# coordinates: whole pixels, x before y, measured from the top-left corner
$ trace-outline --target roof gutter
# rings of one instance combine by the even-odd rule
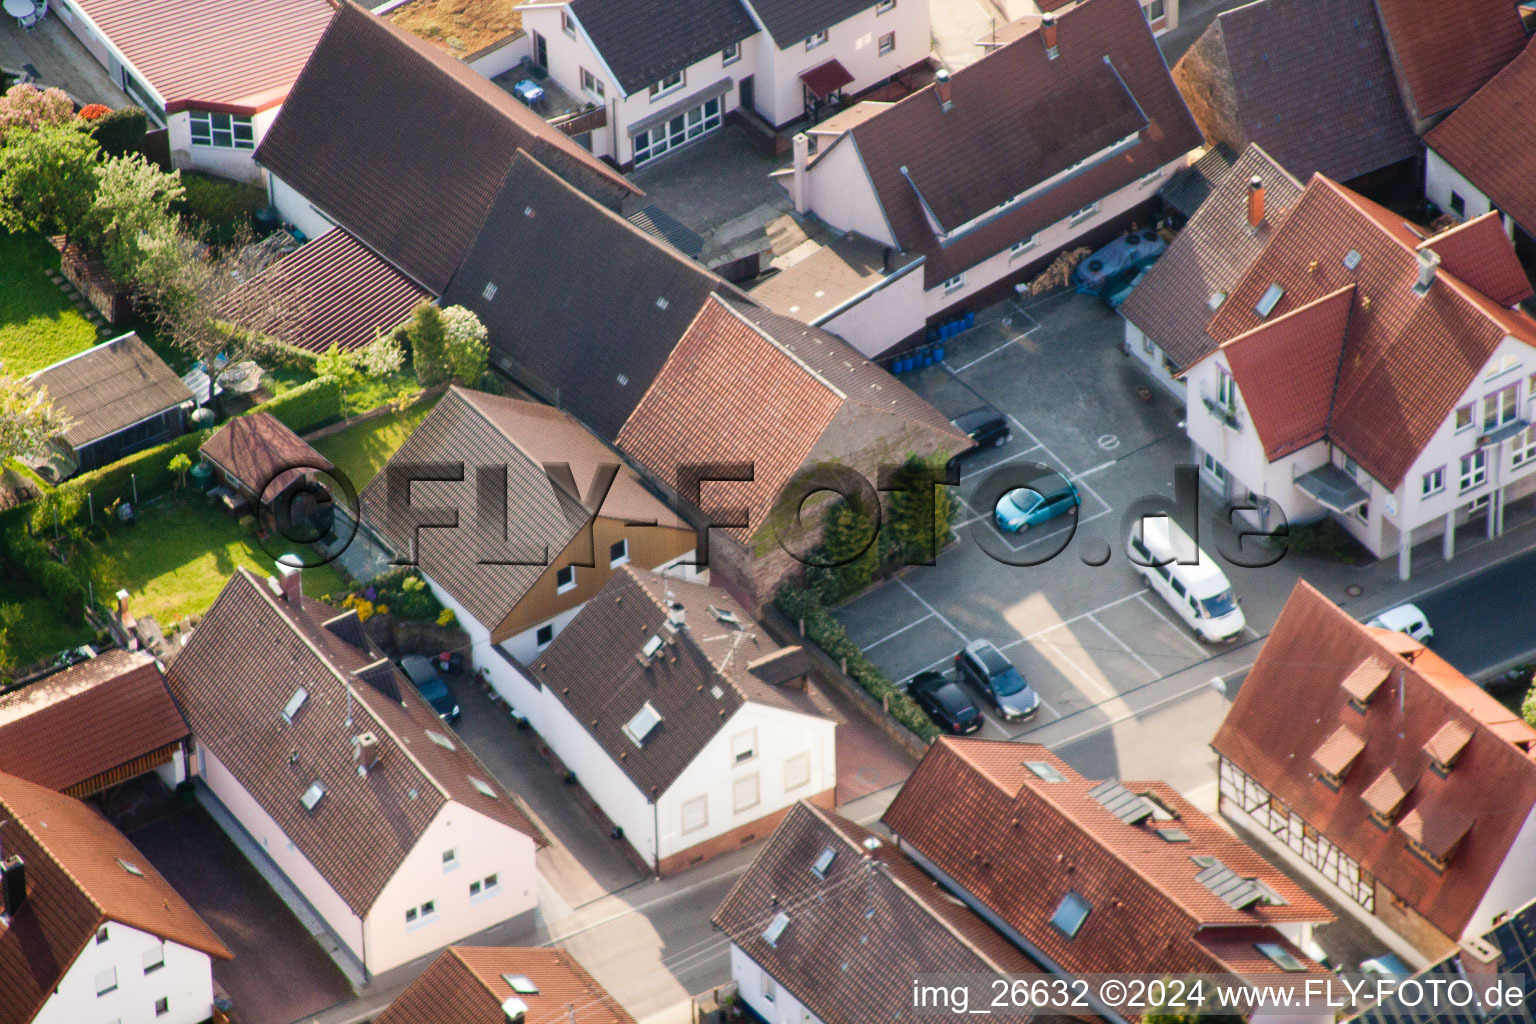
[[[891,285],[914,270],[926,264],[926,256],[920,256],[907,265],[888,275],[883,276],[881,280],[834,307],[826,313],[814,318],[810,322],[812,326],[820,327],[857,305],[869,297]]]

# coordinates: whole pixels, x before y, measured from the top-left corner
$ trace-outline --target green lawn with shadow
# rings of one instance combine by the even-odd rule
[[[399,413],[393,413],[360,423],[314,443],[314,447],[344,473],[360,493],[436,404],[435,399]]]
[[[95,345],[99,339],[92,323],[71,304],[62,291],[49,279],[48,272],[59,267],[59,255],[45,239],[36,233],[0,234],[0,364],[8,375],[25,375]]]

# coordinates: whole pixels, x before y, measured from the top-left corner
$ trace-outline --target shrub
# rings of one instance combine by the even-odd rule
[[[445,609],[428,586],[417,574],[416,570],[408,567],[401,567],[382,574],[372,581],[369,588],[373,593],[373,598],[378,604],[377,611],[382,614],[386,606],[392,609],[397,618],[408,621],[429,622],[438,621]]]
[[[99,519],[113,500],[132,501],[135,481],[141,501],[169,489],[178,475],[171,465],[177,456],[185,454],[190,462],[210,433],[205,431],[186,434],[170,442],[132,454],[108,466],[74,477],[47,494],[34,505],[31,517],[31,528],[38,532],[51,527],[56,509],[60,523],[73,523],[88,515],[87,494],[93,502]]]
[[[43,593],[53,607],[76,619],[83,617],[86,592],[85,584],[69,567],[55,560],[45,544],[19,527],[8,530],[0,539],[7,561],[19,566]]]
[[[99,145],[103,154],[109,158],[134,154],[145,154],[144,145],[149,123],[146,113],[140,108],[130,106],[110,111],[95,119],[91,124],[90,131]]]
[[[111,108],[103,104],[97,103],[91,103],[82,107],[77,116],[84,121],[94,121],[111,112]]]
[[[10,131],[31,129],[43,124],[59,124],[68,121],[73,115],[73,104],[66,93],[56,88],[41,89],[29,84],[17,84],[8,89],[0,99],[0,143]]]
[[[251,228],[253,214],[267,205],[266,194],[261,187],[245,183],[224,180],[201,174],[187,173],[182,176],[185,195],[177,209],[194,222],[207,241],[231,241],[239,231]]]
[[[457,621],[455,612],[451,609],[445,607],[436,619],[436,625],[443,627],[450,627],[456,625]]]
[[[1531,689],[1528,693],[1522,705],[1522,716],[1527,723],[1536,728],[1536,685],[1533,685]]]
[[[341,416],[341,386],[334,378],[322,375],[258,406],[261,411],[269,412],[296,433],[302,433]]]

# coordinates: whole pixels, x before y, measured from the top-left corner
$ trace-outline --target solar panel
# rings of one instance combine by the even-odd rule
[[[1126,824],[1135,824],[1153,815],[1155,810],[1154,806],[1142,797],[1133,794],[1117,781],[1112,780],[1101,783],[1089,791],[1089,795],[1094,797],[1099,803]]]
[[[1198,873],[1195,879],[1204,885],[1214,894],[1234,909],[1243,909],[1263,897],[1264,892],[1256,881],[1238,875],[1215,858],[1211,858],[1213,863]]]

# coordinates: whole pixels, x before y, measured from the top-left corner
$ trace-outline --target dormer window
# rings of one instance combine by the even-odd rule
[[[1445,871],[1471,824],[1471,819],[1459,808],[1442,802],[1426,808],[1422,803],[1403,816],[1399,827],[1406,837],[1408,849],[1439,874]]]
[[[1424,752],[1431,757],[1431,769],[1442,778],[1447,777],[1472,736],[1472,729],[1454,719],[1445,723],[1424,746]]]
[[[1340,682],[1340,689],[1344,691],[1352,708],[1363,714],[1376,693],[1390,674],[1390,669],[1373,658],[1368,658],[1360,663]]]
[[[1346,726],[1341,726],[1313,753],[1313,760],[1319,769],[1318,778],[1331,789],[1338,791],[1354,762],[1365,746],[1365,740]]]

